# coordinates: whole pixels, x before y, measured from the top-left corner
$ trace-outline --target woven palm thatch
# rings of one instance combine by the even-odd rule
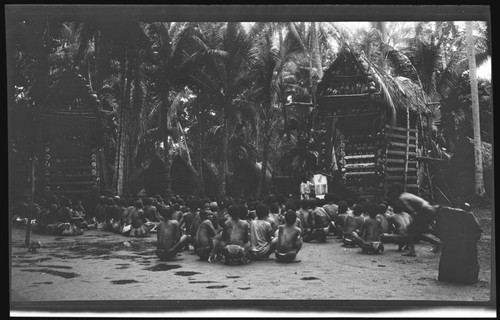
[[[324,79],[337,76],[338,75],[339,63],[348,59],[355,62],[357,68],[356,73],[360,71],[369,78],[373,79],[376,85],[377,90],[394,116],[399,111],[405,111],[407,107],[414,112],[421,112],[425,114],[430,112],[426,104],[429,100],[429,98],[422,89],[417,75],[408,58],[396,50],[388,48],[388,53],[389,69],[394,74],[390,74],[369,60],[364,53],[360,52],[353,53],[350,49],[345,49],[338,54],[338,58],[333,62],[331,66],[325,73]],[[324,89],[321,85],[317,88],[321,90]]]

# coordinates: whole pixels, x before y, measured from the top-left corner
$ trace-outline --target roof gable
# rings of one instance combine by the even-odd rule
[[[86,79],[75,71],[71,70],[63,72],[54,86],[49,91],[48,95],[43,104],[42,109],[42,113],[56,113],[60,112],[69,113],[80,113],[97,115],[99,101],[96,93],[92,91]]]

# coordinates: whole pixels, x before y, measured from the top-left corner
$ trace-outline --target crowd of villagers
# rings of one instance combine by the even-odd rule
[[[205,198],[194,196],[174,196],[164,199],[160,196],[150,197],[129,197],[125,199],[118,196],[100,196],[92,205],[64,196],[53,196],[44,203],[35,205],[31,218],[33,232],[58,235],[80,235],[85,230],[94,229],[121,234],[128,237],[149,237],[156,232],[157,238],[156,254],[161,261],[172,260],[183,251],[192,250],[204,261],[243,264],[256,259],[271,259],[273,252],[277,262],[286,263],[294,261],[304,242],[326,242],[329,235],[348,249],[358,247],[366,254],[380,254],[384,252],[384,244],[391,243],[397,245],[399,251],[408,256],[415,256],[415,242],[426,241],[433,244],[435,253],[440,251],[440,242],[433,232],[434,220],[437,208],[418,196],[405,192],[401,184],[396,183],[390,186],[384,202],[373,202],[364,198],[341,197],[334,193],[327,193],[324,198],[295,199],[281,195],[270,195],[258,200],[250,198]],[[26,213],[29,207],[28,202],[21,202],[12,208],[14,221],[27,223]]]

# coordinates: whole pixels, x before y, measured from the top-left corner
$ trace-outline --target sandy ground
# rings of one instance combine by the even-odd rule
[[[485,302],[490,300],[491,268],[491,223],[488,210],[477,215],[485,230],[478,244],[478,254],[480,266],[479,282],[473,285],[462,285],[437,282],[440,255],[432,253],[430,244],[422,243],[417,245],[417,257],[402,257],[395,245],[388,244],[384,253],[379,255],[362,255],[359,248],[344,248],[334,236],[329,236],[326,243],[305,243],[297,258],[300,262],[279,265],[273,257],[266,261],[253,261],[243,266],[236,266],[203,262],[191,250],[182,252],[174,262],[159,262],[155,255],[156,235],[141,239],[125,237],[108,232],[95,230],[87,231],[81,236],[61,237],[33,234],[30,240],[41,241],[43,247],[35,253],[28,253],[24,245],[25,229],[17,227],[11,229],[11,302],[41,301],[152,300],[274,299],[285,300],[351,300],[456,301]]]

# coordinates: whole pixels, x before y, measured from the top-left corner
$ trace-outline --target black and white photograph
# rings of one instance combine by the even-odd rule
[[[492,49],[490,6],[346,5],[31,5],[5,5],[8,166],[9,292],[11,316],[145,316],[262,317],[359,316],[496,317],[496,267],[495,262]]]

